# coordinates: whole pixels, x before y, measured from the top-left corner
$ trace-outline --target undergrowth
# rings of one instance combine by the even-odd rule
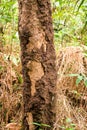
[[[54,130],[56,130],[56,128],[59,130],[87,130],[87,94],[87,88],[85,84],[84,85],[84,80],[80,80],[80,83],[79,81],[77,85],[76,83],[78,76],[76,75],[72,76],[68,76],[75,74],[75,73],[79,75],[82,74],[87,75],[87,59],[84,57],[83,50],[81,47],[67,47],[67,48],[60,50],[58,56],[57,62],[58,74],[57,91],[57,107],[56,105],[57,113],[57,120],[55,124]]]

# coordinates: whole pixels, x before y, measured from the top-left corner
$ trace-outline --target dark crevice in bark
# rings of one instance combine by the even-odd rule
[[[53,33],[52,22],[52,18],[50,17],[51,15],[51,6],[50,1],[46,0],[45,2],[40,0],[37,0],[38,11],[37,12],[37,16],[41,24],[43,29],[45,32],[45,37],[46,41],[48,41],[51,45],[53,42]]]

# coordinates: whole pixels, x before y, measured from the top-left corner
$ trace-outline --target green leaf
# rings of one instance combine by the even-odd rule
[[[74,127],[77,125],[72,123],[70,124],[73,128]]]
[[[42,125],[40,126],[51,127],[50,125],[44,124],[40,124]]]
[[[3,70],[3,68],[4,67],[0,66],[0,70]]]
[[[66,128],[66,130],[74,130],[74,128]]]
[[[78,75],[78,79],[82,80],[84,78],[83,75]]]
[[[80,75],[78,74],[68,74],[68,76],[72,77],[76,77]]]
[[[21,76],[22,75],[18,75],[18,82],[21,83],[23,82],[23,80]]]
[[[77,81],[76,79],[76,84],[78,87],[78,84],[82,81],[83,77],[82,76],[78,76]]]
[[[78,87],[78,84],[82,81],[79,79],[76,80],[76,84]]]
[[[33,124],[41,127],[41,126],[48,127],[52,127],[50,125],[37,123],[35,122],[33,122]]]
[[[77,11],[79,11],[80,7],[81,7],[85,0],[82,0],[80,3]]]
[[[85,82],[84,83],[87,88],[87,79],[83,81]]]
[[[41,124],[34,122],[32,123],[37,126],[41,126]]]
[[[66,121],[68,123],[72,122],[73,121],[69,118],[67,118]]]

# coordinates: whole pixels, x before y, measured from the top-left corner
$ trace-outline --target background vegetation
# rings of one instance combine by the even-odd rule
[[[54,28],[55,40],[56,47],[57,49],[58,45],[64,47],[74,45],[74,46],[78,46],[82,44],[87,45],[87,40],[86,36],[87,30],[87,1],[85,0],[76,0],[78,1],[74,0],[52,0],[53,17]]]

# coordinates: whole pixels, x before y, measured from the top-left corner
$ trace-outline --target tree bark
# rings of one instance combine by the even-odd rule
[[[24,79],[23,88],[23,100],[24,104],[23,125],[23,130],[39,130],[39,128],[43,129],[44,130],[51,130],[53,129],[53,125],[55,121],[56,116],[55,105],[55,96],[56,84],[57,76],[55,60],[56,60],[55,52],[53,42],[53,31],[51,13],[51,8],[50,1],[48,0],[20,0],[18,1],[19,5],[19,24],[18,26],[19,30],[19,34],[21,49],[21,59],[22,63],[23,81]],[[52,126],[50,127],[45,127],[47,126],[41,124],[46,124]]]

